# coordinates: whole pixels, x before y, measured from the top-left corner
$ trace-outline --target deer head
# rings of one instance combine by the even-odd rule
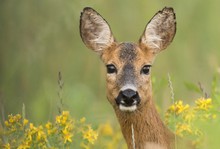
[[[124,42],[121,43],[116,41],[108,24],[102,17],[101,15],[91,8],[84,8],[84,9],[81,15],[80,24],[80,31],[81,37],[86,46],[91,49],[100,54],[102,60],[106,66],[107,70],[107,95],[108,99],[114,108],[118,108],[122,111],[134,111],[138,108],[146,104],[148,97],[146,96],[151,96],[151,89],[150,70],[154,60],[157,54],[163,50],[170,44],[173,39],[175,34],[176,28],[175,16],[172,8],[165,8],[157,13],[155,15],[147,25],[138,43],[134,43]]]
[[[166,7],[162,10],[157,12],[149,22],[146,26],[142,35],[137,43],[129,42],[117,42],[113,35],[110,27],[107,22],[101,15],[91,8],[85,8],[81,14],[80,23],[80,34],[82,39],[86,46],[99,54],[102,60],[106,66],[107,72],[107,97],[109,101],[115,110],[118,117],[120,124],[123,116],[121,115],[132,116],[125,114],[134,113],[142,111],[151,105],[152,101],[152,91],[150,74],[150,70],[156,56],[170,44],[175,36],[176,28],[175,14],[172,8],[168,8]],[[126,133],[125,129],[123,133]]]

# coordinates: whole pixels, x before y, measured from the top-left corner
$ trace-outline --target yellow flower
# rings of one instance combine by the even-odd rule
[[[44,133],[43,128],[41,124],[37,129],[36,131],[37,133],[37,139],[38,141],[43,140],[43,142],[46,138],[45,131]]]
[[[69,117],[69,111],[63,111],[61,117],[61,124],[65,125]]]
[[[56,142],[61,140],[62,142],[55,144],[56,148],[58,145],[58,148],[62,146],[69,147],[70,147],[70,143],[73,142],[75,133],[76,135],[80,134],[83,139],[82,143],[86,143],[85,144],[84,148],[89,149],[91,144],[93,144],[95,140],[96,140],[98,135],[89,125],[85,124],[86,119],[84,117],[79,120],[72,119],[70,115],[69,111],[63,111],[60,115],[56,116],[56,120],[54,123],[50,122],[48,122],[44,125],[34,125],[33,123],[29,122],[29,120],[24,118],[19,114],[13,115],[15,116],[11,115],[8,116],[8,120],[3,123],[5,123],[5,127],[4,128],[0,128],[0,136],[1,134],[6,135],[11,134],[16,137],[9,138],[7,144],[4,144],[1,138],[0,139],[0,146],[4,149],[9,149],[13,147],[14,148],[15,147],[19,149],[40,148],[44,149],[45,148],[53,148],[54,144],[53,145],[53,141]],[[17,138],[17,133],[19,133],[19,135]],[[54,133],[53,134],[55,135],[48,135],[50,134]],[[110,128],[104,128],[108,130]],[[3,130],[2,132],[1,129]],[[6,138],[8,137],[7,135]]]
[[[45,127],[47,130],[47,134],[49,135],[55,133],[57,129],[54,127],[53,128],[53,124],[51,122],[47,122],[45,125]]]
[[[84,117],[80,119],[80,123],[84,123],[86,120],[86,118]]]
[[[189,109],[190,107],[188,104],[184,105],[183,106],[183,101],[180,100],[180,101],[175,102],[174,104],[169,107],[168,111],[176,114],[177,115],[178,115]]]
[[[215,114],[213,114],[212,117],[214,119],[216,119],[217,115]]]
[[[11,126],[10,125],[8,121],[5,121],[5,126],[7,127]]]
[[[195,117],[195,111],[191,109],[187,111],[183,117],[186,122],[191,122]]]
[[[56,123],[59,123],[57,124],[61,123],[61,116],[56,116]]]
[[[100,125],[99,130],[100,133],[105,136],[112,136],[113,134],[113,130],[110,124],[108,123],[104,123],[106,124]]]
[[[11,149],[11,147],[9,143],[6,144],[2,146],[4,147],[2,148],[7,149]]]
[[[32,135],[29,131],[27,134],[27,140],[30,142],[32,142]]]
[[[26,119],[25,120],[24,118],[23,123],[24,126],[28,124],[29,121]]]
[[[65,130],[62,130],[64,141],[65,145],[67,142],[72,142],[72,138],[73,134],[69,132],[67,128],[63,129]]]
[[[16,114],[15,119],[17,121],[19,121],[21,119],[21,115],[20,114]]]
[[[99,134],[90,127],[92,126],[88,126],[88,130],[84,131],[83,132],[83,138],[86,139],[89,143],[94,144],[94,141],[97,140],[98,135]]]
[[[61,118],[61,119],[60,123],[64,125],[66,124],[67,120],[68,117],[64,116]]]
[[[28,142],[24,142],[20,145],[19,145],[17,149],[29,149],[30,147],[29,143]]]
[[[14,123],[15,122],[15,118],[12,114],[8,116],[9,120],[7,121],[10,123]]]
[[[62,116],[64,116],[68,117],[69,115],[69,111],[63,111],[62,114]]]
[[[14,117],[11,113],[11,115],[8,115],[8,122],[11,123],[19,122],[21,119],[21,115],[20,114],[16,114]]]
[[[207,111],[208,109],[212,108],[212,99],[210,98],[206,99],[202,98],[200,98],[195,101],[196,105],[195,109],[199,110],[203,110]]]
[[[61,115],[57,116],[56,117],[56,123],[59,124],[65,125],[68,120],[69,116],[69,111],[63,111]]]
[[[45,126],[47,129],[51,129],[52,127],[52,123],[51,122],[47,122]]]
[[[192,134],[192,130],[190,125],[188,124],[177,124],[176,127],[176,134],[182,137],[183,136],[183,132],[184,133]]]
[[[30,130],[36,130],[36,127],[32,124],[34,123],[30,123],[29,126]]]

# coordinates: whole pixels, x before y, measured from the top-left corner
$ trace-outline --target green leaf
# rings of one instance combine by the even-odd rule
[[[201,94],[202,93],[198,85],[197,85],[193,83],[185,82],[184,84],[188,90],[196,92]]]

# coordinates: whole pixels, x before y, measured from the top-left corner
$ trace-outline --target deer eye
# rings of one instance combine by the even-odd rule
[[[106,65],[108,75],[109,74],[117,73],[117,69],[116,68],[113,64],[108,64],[110,65]]]
[[[147,74],[149,74],[151,65],[147,65],[143,66],[143,68],[141,70],[141,74],[149,75]]]

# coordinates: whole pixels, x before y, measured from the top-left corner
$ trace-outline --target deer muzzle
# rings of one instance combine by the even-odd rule
[[[123,111],[133,112],[134,111],[137,109],[137,106],[140,102],[140,98],[138,92],[134,90],[130,89],[128,89],[120,91],[118,97],[116,98],[116,102],[119,107],[120,110]]]

